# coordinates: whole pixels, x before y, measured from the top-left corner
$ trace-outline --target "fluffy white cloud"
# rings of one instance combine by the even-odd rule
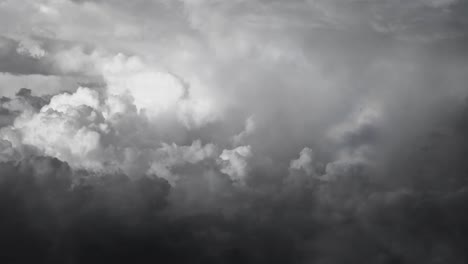
[[[39,110],[31,106],[29,101],[20,97],[1,105],[11,111],[21,110],[20,115],[15,120],[13,125],[5,127],[0,130],[0,138],[2,142],[2,160],[14,160],[14,154],[23,152],[23,146],[29,146],[37,149],[41,154],[51,156],[67,162],[74,168],[78,168],[101,172],[110,172],[121,171],[133,176],[148,174],[153,174],[166,179],[172,184],[176,184],[179,177],[172,169],[189,164],[195,165],[208,159],[214,161],[219,156],[216,146],[211,143],[202,145],[200,140],[193,141],[192,145],[184,146],[159,142],[160,138],[154,136],[151,127],[155,125],[164,129],[169,129],[159,118],[149,119],[142,113],[138,114],[133,94],[109,94],[105,91],[102,95],[98,91],[80,86],[74,93],[64,93],[53,96],[48,103]]]
[[[59,158],[76,166],[93,167],[99,167],[99,163],[95,159],[98,154],[97,152],[100,148],[100,136],[101,130],[98,111],[99,103],[98,93],[86,88],[80,88],[73,94],[61,94],[52,98],[49,105],[44,106],[38,113],[25,113],[16,119],[14,126],[16,130],[20,133],[23,143],[37,147],[47,155]]]
[[[50,103],[42,108],[40,112],[45,112],[49,110],[55,111],[63,113],[67,113],[71,114],[75,109],[84,106],[86,106],[96,110],[98,109],[100,104],[99,99],[99,94],[95,91],[91,90],[87,88],[79,87],[77,91],[72,94],[68,94],[66,93],[57,95],[51,98]]]
[[[177,103],[186,92],[180,81],[173,76],[166,72],[152,68],[144,64],[138,57],[130,57],[128,58],[121,54],[112,57],[112,60],[103,63],[103,76],[107,83],[107,92],[112,95],[122,95],[129,94],[134,100],[135,105],[139,111],[144,111],[151,117],[156,116],[160,113],[166,111]]]
[[[228,174],[232,181],[240,184],[244,184],[250,168],[249,165],[249,160],[252,158],[253,154],[250,146],[240,146],[230,150],[228,149],[223,150],[219,158],[218,164],[219,163],[221,167],[221,172]]]

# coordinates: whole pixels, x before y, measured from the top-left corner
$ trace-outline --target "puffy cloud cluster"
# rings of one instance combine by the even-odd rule
[[[186,164],[197,164],[207,159],[216,160],[219,155],[217,147],[211,143],[202,146],[200,139],[193,141],[192,145],[180,146],[175,143],[169,144],[162,142],[163,138],[153,137],[152,133],[156,133],[159,119],[153,115],[147,115],[147,111],[159,110],[157,102],[143,106],[135,97],[134,90],[130,88],[114,94],[111,87],[103,93],[84,87],[80,87],[73,93],[66,93],[55,95],[43,106],[35,108],[32,101],[24,101],[25,96],[31,97],[28,90],[24,96],[20,91],[16,98],[5,103],[6,109],[13,111],[17,107],[20,112],[12,124],[1,128],[2,142],[6,149],[3,155],[10,155],[14,151],[21,152],[22,146],[29,146],[36,149],[38,153],[57,158],[68,163],[75,169],[82,169],[105,173],[121,171],[134,176],[155,174],[175,184],[178,177],[171,172],[172,168]],[[234,177],[246,177],[243,158],[250,156],[250,148],[245,150],[239,147],[232,159],[228,158],[229,162],[234,168]],[[221,160],[230,155],[230,151],[224,150],[220,156]],[[162,83],[149,83],[156,87]],[[143,128],[149,129],[146,131],[138,131]],[[179,129],[188,129],[181,125]],[[150,141],[146,146],[140,145]],[[162,87],[168,90],[172,87]],[[143,127],[128,127],[134,125]],[[130,129],[135,130],[127,134]],[[126,123],[133,121],[137,123]]]
[[[15,121],[14,130],[19,132],[22,139],[23,144],[31,145],[37,147],[46,155],[58,158],[73,164],[78,164],[84,167],[95,167],[99,164],[93,164],[98,153],[100,141],[100,133],[105,132],[105,124],[100,120],[99,112],[95,112],[99,106],[98,93],[85,88],[79,88],[73,95],[63,94],[53,97],[48,105],[42,107],[38,113],[25,113]]]

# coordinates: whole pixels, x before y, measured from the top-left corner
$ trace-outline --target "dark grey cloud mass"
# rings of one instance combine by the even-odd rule
[[[232,0],[148,0],[126,1],[69,0],[9,1],[0,1],[0,263],[312,263],[316,264],[361,263],[389,264],[442,263],[468,263],[468,217],[468,49],[468,2],[463,0],[416,0],[412,1],[332,0]]]

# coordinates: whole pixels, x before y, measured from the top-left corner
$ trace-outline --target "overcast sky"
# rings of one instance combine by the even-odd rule
[[[171,0],[0,0],[0,262],[9,263],[304,263],[467,263],[468,251],[468,140],[468,2],[464,0]]]

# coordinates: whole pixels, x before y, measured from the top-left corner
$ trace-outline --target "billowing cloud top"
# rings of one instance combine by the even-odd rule
[[[468,1],[460,0],[373,1],[369,0],[231,0],[114,0],[0,0],[0,262],[14,263],[310,263],[467,263],[467,168],[468,97]]]

